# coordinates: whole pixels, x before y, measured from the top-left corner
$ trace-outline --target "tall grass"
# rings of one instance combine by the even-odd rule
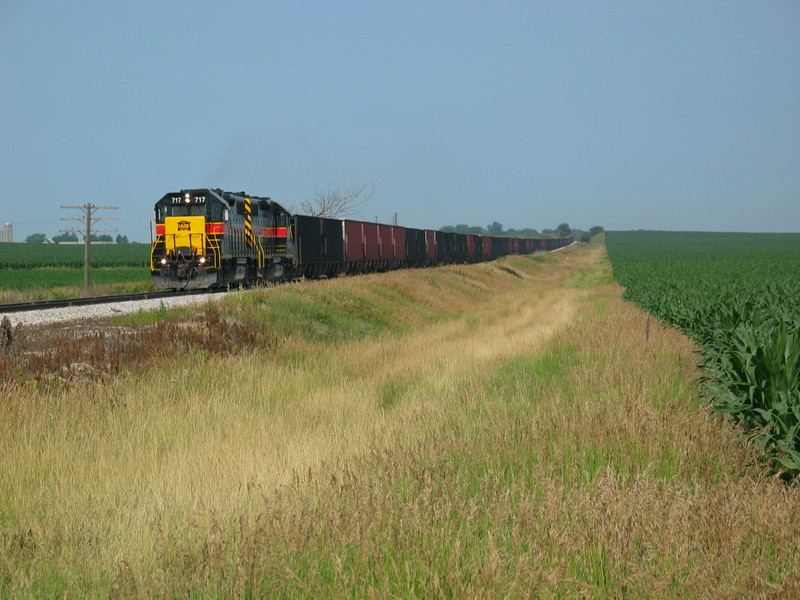
[[[288,309],[283,295],[316,296],[322,307],[278,331],[279,345],[264,352],[243,352],[235,357],[193,356],[125,374],[103,386],[44,396],[18,387],[0,405],[0,595],[78,597],[580,598],[793,597],[800,581],[800,500],[797,491],[760,476],[754,452],[735,444],[735,431],[695,403],[693,347],[675,331],[656,325],[645,343],[643,315],[620,299],[599,248],[571,248],[548,264],[519,257],[504,261],[519,277],[491,264],[369,276],[278,289],[238,296],[227,306],[238,321],[247,315],[268,328]]]

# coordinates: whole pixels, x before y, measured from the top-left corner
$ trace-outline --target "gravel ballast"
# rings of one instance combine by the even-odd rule
[[[86,306],[67,307],[33,311],[26,311],[10,313],[0,313],[0,320],[7,316],[13,327],[18,324],[29,325],[40,325],[68,321],[109,317],[117,315],[151,311],[160,309],[162,306],[169,309],[215,301],[227,295],[227,293],[218,293],[216,294],[181,296],[170,298],[149,299],[117,302]]]

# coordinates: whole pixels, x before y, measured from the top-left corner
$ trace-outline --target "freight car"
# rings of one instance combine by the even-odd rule
[[[497,237],[416,229],[364,221],[335,219],[293,214],[270,198],[213,189],[190,189],[167,194],[156,203],[152,232],[150,264],[153,285],[169,289],[187,289],[247,285],[306,277],[310,278],[329,277],[344,273],[368,273],[407,267],[422,267],[440,264],[488,261],[503,255],[551,250],[571,244],[573,237],[542,239]]]

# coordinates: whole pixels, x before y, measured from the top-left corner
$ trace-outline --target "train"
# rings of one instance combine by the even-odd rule
[[[541,238],[518,238],[454,233],[355,220],[295,214],[270,198],[201,187],[168,193],[156,202],[152,222],[150,264],[152,282],[156,287],[175,290],[247,286],[305,278],[318,278],[447,264],[489,261],[510,254],[526,254],[557,249],[573,243],[573,237]]]

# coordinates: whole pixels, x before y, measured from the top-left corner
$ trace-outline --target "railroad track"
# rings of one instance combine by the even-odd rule
[[[27,311],[45,310],[46,309],[93,305],[118,302],[164,298],[173,298],[183,296],[210,293],[205,289],[181,291],[160,291],[113,295],[62,299],[52,300],[30,301],[15,303],[0,304],[0,314]]]

